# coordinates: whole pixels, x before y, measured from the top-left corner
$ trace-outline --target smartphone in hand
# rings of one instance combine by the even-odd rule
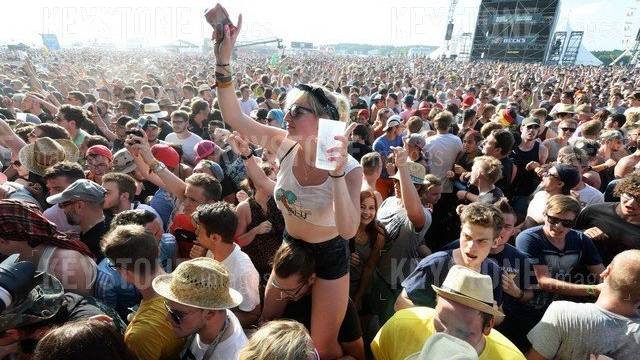
[[[206,10],[205,14],[205,18],[208,23],[212,26],[215,32],[216,42],[221,42],[224,38],[224,25],[228,25],[233,26],[227,11],[218,3],[213,8]]]

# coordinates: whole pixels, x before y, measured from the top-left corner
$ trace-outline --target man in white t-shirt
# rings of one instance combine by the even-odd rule
[[[187,342],[180,356],[181,359],[207,360],[222,359],[236,359],[239,352],[246,343],[247,338],[238,319],[230,309],[238,306],[243,300],[242,295],[234,289],[228,287],[229,281],[229,274],[223,265],[211,258],[200,257],[181,263],[172,274],[159,275],[153,281],[152,285],[154,291],[165,299],[165,303],[176,337],[187,337]]]
[[[247,327],[256,323],[261,313],[259,290],[259,275],[251,260],[233,241],[236,232],[238,220],[235,211],[229,203],[222,201],[211,204],[204,204],[199,206],[192,216],[196,221],[196,235],[200,246],[196,245],[191,249],[191,258],[206,255],[213,258],[225,266],[229,273],[229,282],[231,287],[237,289],[243,297],[243,301],[233,310],[243,327]]]
[[[638,310],[640,303],[640,291],[637,285],[640,280],[640,250],[628,250],[617,254],[602,274],[603,282],[597,286],[594,296],[598,293],[596,303],[577,303],[565,301],[554,301],[547,309],[542,319],[527,335],[532,347],[527,355],[527,359],[589,359],[593,355],[603,355],[615,359],[637,359],[640,351],[640,314]]]
[[[202,140],[202,138],[188,130],[189,122],[189,115],[186,111],[178,110],[171,114],[171,123],[174,131],[166,136],[165,142],[178,144],[182,146],[183,158],[189,164],[194,165],[196,156],[195,149],[195,145]]]
[[[437,134],[426,139],[426,144],[424,148],[424,152],[429,154],[429,161],[430,173],[438,177],[443,182],[443,193],[452,193],[453,189],[451,181],[447,178],[446,173],[452,169],[458,154],[463,149],[461,139],[455,135],[448,132],[453,121],[453,115],[447,111],[443,111],[436,116],[433,122],[437,132]]]
[[[258,105],[256,100],[250,97],[251,93],[251,89],[250,89],[249,85],[245,84],[240,87],[241,98],[238,99],[240,104],[241,110],[245,115],[250,116],[251,111],[258,109]]]

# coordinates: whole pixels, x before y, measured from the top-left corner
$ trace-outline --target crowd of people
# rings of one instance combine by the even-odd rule
[[[276,59],[254,51],[233,49],[242,25],[226,26],[211,55],[84,49],[50,52],[38,49],[0,51],[0,254],[0,299],[6,306],[0,315],[0,358],[39,359],[358,359],[447,359],[636,359],[640,345],[640,70],[627,67],[556,66],[393,57],[356,57],[332,54],[287,54]],[[319,118],[345,122],[345,129],[328,149],[318,146]],[[315,166],[320,155],[332,163],[332,171]]]

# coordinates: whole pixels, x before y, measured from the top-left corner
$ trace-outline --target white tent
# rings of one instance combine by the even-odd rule
[[[603,65],[602,61],[601,61],[590,52],[584,45],[584,41],[581,41],[575,63],[577,65],[589,65],[598,66]],[[570,26],[569,21],[565,21],[564,25],[557,25],[555,31],[566,31],[567,36],[563,45],[563,54],[572,31],[572,27]],[[553,33],[550,35],[553,36]]]

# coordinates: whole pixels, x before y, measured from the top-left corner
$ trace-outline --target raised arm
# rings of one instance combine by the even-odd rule
[[[240,15],[238,19],[238,25],[235,27],[228,25],[224,25],[224,36],[222,41],[215,44],[216,66],[216,87],[218,102],[223,119],[227,123],[234,129],[240,132],[241,135],[254,137],[261,146],[267,148],[275,153],[279,149],[280,145],[288,133],[284,130],[258,123],[242,112],[236,94],[233,79],[233,71],[231,65],[231,57],[235,43],[242,27],[242,16]],[[216,36],[214,30],[213,40]]]
[[[234,131],[228,138],[228,142],[234,152],[238,155],[242,156],[243,158],[248,178],[253,182],[254,186],[261,188],[266,192],[272,194],[274,194],[275,182],[269,178],[259,166],[254,156],[250,156],[251,152],[248,142],[240,136],[238,132]],[[244,158],[247,157],[246,161]]]
[[[125,145],[134,158],[139,155],[149,168],[161,179],[164,184],[164,188],[176,197],[180,201],[184,200],[186,185],[184,181],[170,171],[166,166],[159,170],[157,167],[158,162],[153,155],[147,139],[146,133],[142,131],[143,137],[132,135],[128,135]]]
[[[426,219],[419,195],[409,175],[407,160],[408,155],[407,150],[401,147],[392,147],[395,157],[395,161],[398,171],[400,179],[401,198],[408,217],[416,231],[420,231],[425,224]]]

